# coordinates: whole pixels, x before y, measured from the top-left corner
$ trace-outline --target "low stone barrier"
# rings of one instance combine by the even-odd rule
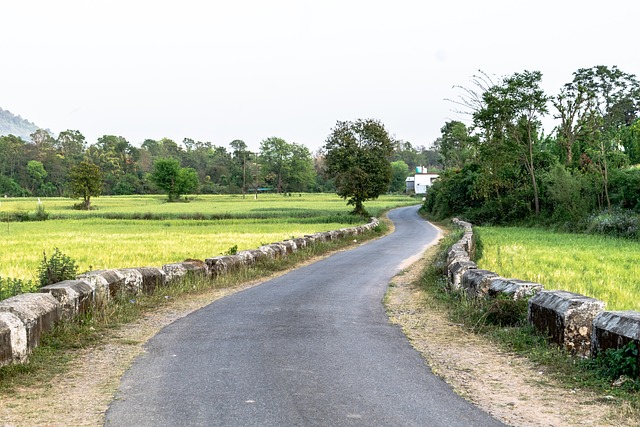
[[[462,275],[461,284],[462,288],[466,291],[469,298],[482,298],[486,297],[492,280],[499,276],[495,273],[487,270],[477,269],[467,269]]]
[[[66,280],[54,284],[43,287],[40,290],[41,293],[47,293],[53,296],[59,302],[61,309],[61,318],[66,319],[70,319],[84,313],[93,306],[94,294],[94,288],[88,283],[83,280]]]
[[[515,300],[531,297],[544,289],[543,285],[538,283],[525,281],[517,279],[510,279],[499,277],[492,279],[488,291],[488,296],[495,297],[499,295],[506,295]]]
[[[121,292],[125,285],[125,277],[120,271],[113,269],[108,270],[98,270],[85,273],[78,275],[77,279],[83,280],[92,286],[94,290],[94,300],[97,305],[102,305],[108,303],[109,300],[118,293]]]
[[[573,354],[584,357],[590,356],[591,350],[591,334],[595,317],[604,310],[604,302],[596,299],[566,291],[541,291],[529,300],[528,317],[529,322],[539,331],[549,337],[550,341],[564,347]]]
[[[373,229],[380,224],[377,218],[371,218],[370,222],[361,226],[344,228],[339,230],[318,233],[308,236],[295,238],[262,246],[256,249],[241,251],[233,255],[215,256],[204,261],[190,260],[179,263],[166,264],[161,267],[144,267],[98,270],[77,275],[77,280],[68,280],[44,287],[37,293],[24,294],[0,301],[0,366],[12,363],[22,363],[39,343],[41,335],[52,328],[58,320],[74,318],[95,306],[102,306],[118,295],[134,295],[151,292],[158,287],[167,285],[181,279],[188,274],[206,275],[214,277],[231,272],[241,267],[254,265],[259,259],[284,257],[317,241],[332,241],[348,236],[358,235]]]
[[[60,304],[52,295],[44,293],[28,293],[19,295],[0,301],[0,323],[4,323],[10,330],[9,336],[11,357],[11,362],[25,362],[27,357],[39,343],[41,335],[52,328],[60,318],[61,314]],[[4,348],[1,352],[6,354],[8,350]]]
[[[605,302],[590,297],[561,290],[545,291],[542,284],[515,279],[502,278],[496,273],[480,269],[472,260],[473,253],[475,249],[472,224],[453,218],[453,223],[464,229],[463,237],[451,247],[447,254],[446,272],[450,288],[455,291],[462,290],[471,298],[505,296],[515,300],[528,298],[528,321],[539,331],[549,337],[550,341],[564,347],[574,354],[583,357],[594,355],[607,349],[619,349],[633,341],[640,349],[640,313],[634,311],[614,312],[604,311]],[[640,367],[640,355],[638,362]]]
[[[608,349],[618,349],[626,346],[631,342],[635,343],[636,348],[640,349],[640,313],[633,311],[613,311],[611,312],[601,312],[595,319],[593,323],[593,329],[591,345],[593,355],[595,355]],[[637,357],[638,366],[640,369],[640,351]]]
[[[197,260],[189,260],[184,262],[167,264],[166,264],[161,267],[165,274],[167,285],[181,279],[189,274],[198,275],[206,275],[208,272],[207,266],[204,262]]]

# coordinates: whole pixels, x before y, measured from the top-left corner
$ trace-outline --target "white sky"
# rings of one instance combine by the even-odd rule
[[[225,146],[234,139],[242,139],[255,150],[261,140],[273,135],[305,145],[314,151],[321,146],[338,119],[379,118],[390,133],[415,145],[431,145],[446,120],[462,119],[446,99],[456,97],[455,85],[470,86],[470,78],[478,69],[501,76],[529,69],[543,72],[543,87],[554,95],[578,68],[614,64],[627,73],[640,74],[640,56],[638,52],[640,4],[637,0],[582,1],[566,0],[511,1],[505,0],[341,0],[294,1],[290,0],[177,1],[119,0],[0,0],[0,106],[55,132],[70,129],[80,130],[91,144],[102,134],[121,135],[137,146],[145,139],[168,137],[180,143],[184,136]]]

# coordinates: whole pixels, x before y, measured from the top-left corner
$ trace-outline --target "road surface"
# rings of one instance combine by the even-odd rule
[[[337,253],[323,260],[295,270],[258,286],[221,299],[166,327],[147,344],[147,352],[138,358],[122,379],[120,389],[106,416],[106,426],[348,426],[498,426],[502,424],[459,397],[442,381],[432,374],[419,354],[411,346],[399,328],[389,323],[382,302],[387,283],[403,266],[437,237],[437,230],[418,216],[416,206],[391,211],[389,217],[397,226],[394,233],[351,250]]]

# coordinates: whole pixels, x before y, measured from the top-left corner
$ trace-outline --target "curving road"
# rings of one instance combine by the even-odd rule
[[[448,386],[433,374],[399,329],[389,323],[381,301],[391,278],[399,272],[402,264],[424,250],[437,236],[437,230],[418,216],[416,206],[391,211],[389,216],[396,226],[395,233],[348,251],[337,253],[321,261],[298,269],[258,286],[219,300],[165,328],[147,344],[147,350],[124,376],[117,396],[107,412],[106,426],[305,426],[309,425],[326,426],[358,425],[373,426],[498,426],[503,425],[454,394]]]

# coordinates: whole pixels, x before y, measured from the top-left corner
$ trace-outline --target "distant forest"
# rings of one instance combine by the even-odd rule
[[[135,146],[121,136],[105,135],[90,145],[79,130],[65,130],[56,137],[41,129],[36,129],[25,138],[11,134],[0,136],[0,194],[10,196],[66,196],[70,194],[70,171],[82,162],[87,161],[97,166],[102,174],[102,195],[156,194],[162,192],[151,178],[155,161],[162,159],[177,159],[182,168],[190,168],[197,174],[198,182],[196,193],[211,194],[248,193],[266,190],[280,193],[299,192],[334,192],[334,186],[323,172],[323,152],[311,153],[307,147],[275,137],[267,138],[261,142],[258,152],[249,151],[244,141],[232,140],[227,147],[187,138],[180,142],[165,138],[158,140],[147,139],[139,146]],[[397,141],[391,159],[394,175],[389,187],[389,192],[404,192],[405,179],[417,165],[434,166],[438,164],[438,154],[423,147],[413,147],[409,142]],[[0,129],[8,129],[17,119],[11,114],[7,123],[3,118]]]

